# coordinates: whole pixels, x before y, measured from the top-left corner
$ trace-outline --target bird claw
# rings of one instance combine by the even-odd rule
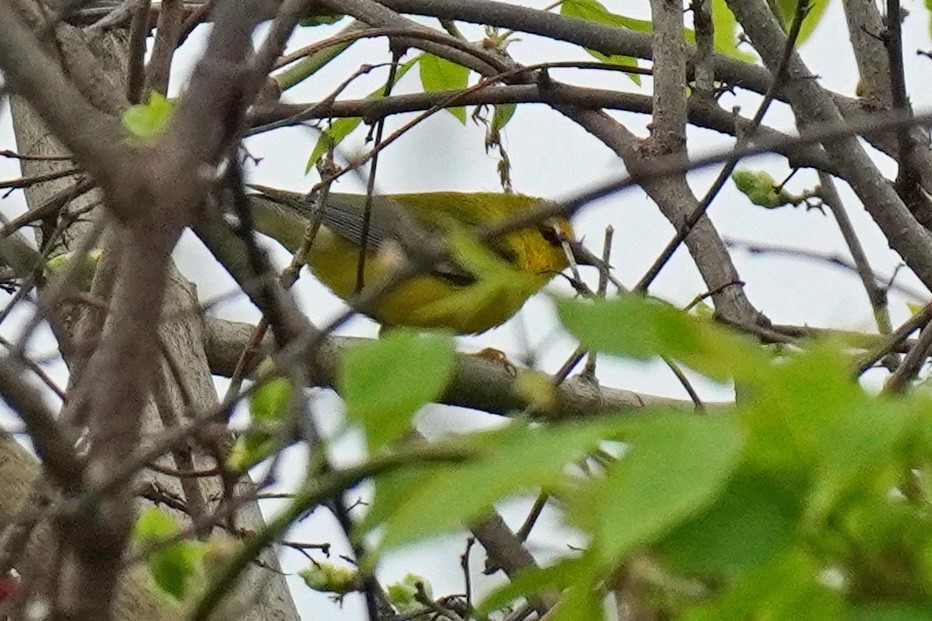
[[[515,377],[517,374],[517,369],[509,360],[504,352],[494,348],[484,348],[484,349],[472,355],[492,362],[501,365],[511,377]]]

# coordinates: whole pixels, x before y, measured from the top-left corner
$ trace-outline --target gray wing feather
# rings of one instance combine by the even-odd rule
[[[322,223],[332,231],[355,245],[361,245],[363,222],[366,196],[361,195],[330,193],[323,212]],[[383,196],[374,196],[372,202],[368,234],[367,248],[372,251],[377,250],[381,244],[390,239],[400,239],[397,229],[398,225],[386,203],[393,199]],[[316,212],[316,201],[304,195],[276,190],[262,188],[264,196],[299,213],[303,218],[313,219]],[[475,282],[475,275],[449,259],[436,264],[431,272],[456,284],[464,286]]]
[[[340,236],[357,245],[361,245],[363,230],[363,224],[365,205],[365,196],[350,196],[338,194],[330,194],[323,214],[323,223]],[[388,199],[384,197],[373,197],[366,247],[375,251],[384,241],[397,237],[396,229],[397,225],[382,203]]]

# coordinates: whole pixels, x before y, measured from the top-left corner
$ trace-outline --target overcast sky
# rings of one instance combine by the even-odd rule
[[[738,250],[732,255],[752,303],[776,323],[873,330],[872,312],[857,276],[829,265],[790,257],[752,256]],[[565,198],[623,171],[617,158],[603,145],[546,106],[521,106],[505,132],[515,190],[528,195]],[[483,151],[481,129],[470,122],[464,127],[448,113],[439,113],[382,153],[376,183],[382,193],[445,190],[498,190],[496,159]],[[575,222],[576,230],[598,254],[606,225],[616,229],[612,254],[616,276],[627,286],[636,283],[674,231],[643,193],[631,190],[587,208]],[[755,207],[729,183],[709,213],[724,237],[849,256],[832,216],[791,208],[769,211]],[[529,303],[519,318],[479,336],[461,339],[460,348],[469,352],[493,345],[519,361],[531,350],[540,369],[555,372],[575,345],[558,329],[548,296],[538,296]],[[261,162],[250,171],[253,182],[306,192],[317,179],[303,175],[306,160],[318,137],[313,130],[299,127],[249,139],[248,149]],[[803,59],[826,87],[852,96],[857,80],[840,1],[835,0],[814,35],[802,48]],[[380,566],[383,579],[398,580],[411,570],[432,581],[435,595],[462,592],[462,575],[457,569],[465,538],[449,537],[393,554]],[[932,99],[926,87],[932,77],[931,60],[915,55],[915,49],[930,50],[929,15],[921,2],[903,3],[913,13],[904,21],[905,57],[909,92],[917,112],[929,111]],[[609,386],[685,398],[683,389],[665,366],[602,360],[599,365],[599,380]],[[384,41],[364,41],[305,85],[287,93],[288,101],[318,101],[362,63],[389,60]],[[230,292],[235,285],[196,242],[187,235],[175,254],[181,270],[198,284],[202,300]],[[650,292],[682,306],[705,290],[686,250],[679,251]],[[891,275],[900,261],[845,185],[841,193],[876,272]],[[522,34],[507,50],[517,62],[528,64],[548,60],[590,60],[581,49]],[[363,619],[357,598],[347,598],[341,611],[293,578],[294,592],[304,619]],[[430,407],[421,420],[421,429],[430,434],[498,424],[493,417],[454,408]],[[299,300],[316,324],[323,323],[342,308],[340,301],[305,273],[295,289]],[[559,530],[552,514],[547,514],[529,541],[534,554],[562,553],[571,535]],[[565,82],[634,91],[640,88],[620,73],[559,71],[552,74]],[[342,543],[332,522],[321,509],[289,536],[295,540]],[[323,391],[314,398],[323,425],[334,435],[342,431],[339,400]],[[171,92],[181,89],[204,42],[197,33],[183,46]],[[728,138],[709,131],[690,131],[690,154],[699,155],[729,144]],[[241,296],[215,310],[223,318],[257,320],[258,312]],[[334,458],[340,463],[359,458],[361,439],[350,432],[333,446]],[[303,474],[302,449],[294,449],[282,472],[284,488]],[[611,11],[649,19],[648,4],[603,0]],[[791,131],[793,118],[786,107],[775,103],[764,123]],[[778,180],[788,171],[781,158],[769,157],[743,162],[744,166],[767,168]],[[693,377],[704,399],[731,398],[730,389]],[[384,79],[384,72],[351,85],[345,96],[365,96]],[[343,333],[374,337],[378,326],[361,317],[347,325]],[[908,317],[907,296],[894,292],[889,308],[895,324]],[[14,149],[7,108],[0,111],[0,149]],[[744,116],[752,117],[759,98],[724,96],[724,106],[741,105]],[[0,200],[3,214],[9,218],[25,208],[19,191]],[[646,136],[647,116],[618,114],[618,118],[634,131]],[[815,184],[815,175],[803,170],[787,186],[795,193]],[[695,192],[701,196],[717,171],[711,170],[689,177]],[[515,525],[522,521],[527,503],[508,503],[503,512]],[[283,554],[287,572],[303,568],[307,562],[294,552]],[[0,180],[20,176],[14,162],[0,158]],[[5,337],[14,339],[25,309],[0,328]],[[324,29],[297,32],[292,47],[319,38]],[[896,281],[922,294],[924,288],[904,269]],[[420,89],[415,70],[403,79],[396,92]],[[363,129],[344,145],[349,153],[363,149]],[[347,176],[334,191],[363,191],[363,187]],[[55,343],[47,336],[36,341],[35,352],[53,352]],[[480,576],[483,558],[478,545],[473,552],[473,576]],[[66,377],[63,364],[51,363],[50,370],[63,385]],[[557,279],[548,291],[568,295],[572,291]],[[896,169],[886,157],[876,157],[891,179]],[[468,38],[481,38],[481,28],[462,27]],[[388,132],[411,117],[389,119]],[[645,77],[642,92],[649,93],[650,79]],[[289,255],[276,252],[283,265]]]

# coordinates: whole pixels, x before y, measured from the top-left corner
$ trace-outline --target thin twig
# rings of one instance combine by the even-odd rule
[[[932,330],[927,323],[921,333],[917,344],[904,358],[900,365],[885,382],[883,390],[886,393],[902,393],[907,389],[912,379],[916,376],[932,350]]]

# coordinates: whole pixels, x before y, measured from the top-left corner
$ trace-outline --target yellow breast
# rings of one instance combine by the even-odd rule
[[[462,334],[483,332],[506,321],[520,309],[529,297],[541,289],[552,277],[567,266],[565,255],[553,247],[534,231],[523,231],[506,236],[505,245],[514,256],[512,267],[521,276],[508,280],[508,286],[498,286],[483,282],[481,274],[474,285],[459,286],[442,277],[430,275],[416,276],[393,288],[365,312],[379,322],[387,325],[449,329]],[[317,278],[344,300],[348,300],[357,290],[358,247],[322,226],[307,258],[308,265]],[[382,255],[375,251],[368,251],[365,264],[364,283],[373,283],[382,278],[390,268]]]

